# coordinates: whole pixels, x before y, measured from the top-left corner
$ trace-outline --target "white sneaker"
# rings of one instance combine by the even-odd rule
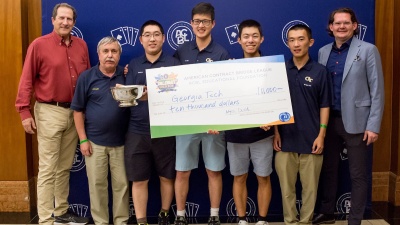
[[[245,220],[240,220],[238,223],[238,225],[248,225],[248,222]]]
[[[259,221],[254,225],[269,225],[267,221]]]

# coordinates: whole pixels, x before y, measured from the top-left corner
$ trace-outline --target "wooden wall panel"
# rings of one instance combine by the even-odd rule
[[[3,65],[0,75],[1,82],[0,83],[0,100],[1,104],[0,111],[1,124],[0,129],[0,180],[5,181],[16,181],[27,180],[27,163],[25,137],[25,133],[21,125],[21,120],[14,107],[16,94],[22,67],[22,59],[23,55],[22,44],[22,31],[28,27],[22,27],[21,7],[22,9],[21,0],[2,0],[0,7],[0,41],[0,50],[3,54],[0,54],[0,65]]]
[[[396,110],[394,114],[392,114],[393,120],[393,124],[396,124],[397,129],[393,131],[393,139],[392,143],[396,144],[396,148],[392,148],[391,163],[391,171],[397,174],[400,178],[400,131],[399,133],[400,127],[400,90],[399,86],[400,82],[400,25],[399,27],[400,19],[400,1],[394,0],[394,17],[393,22],[394,20],[393,47],[393,85],[396,92],[393,96],[393,106]]]
[[[28,0],[28,13],[27,11],[28,17],[28,44],[29,44],[36,38],[42,35],[42,17],[41,4],[41,0]],[[37,147],[38,149],[37,140],[37,135],[32,135],[34,136],[30,136],[31,140],[32,146],[31,148],[28,148],[28,150],[32,150],[27,153],[30,158],[28,161],[32,164],[28,167],[28,170],[29,174],[33,174],[33,176],[37,176],[38,172],[38,154]],[[47,22],[51,23],[51,21]]]
[[[375,17],[376,17],[375,21],[376,31],[375,35],[376,41],[376,46],[378,47],[382,60],[385,84],[385,103],[383,119],[379,136],[379,140],[374,145],[373,172],[384,172],[390,170],[390,163],[391,149],[393,148],[392,143],[393,138],[391,135],[392,131],[397,128],[393,124],[392,111],[393,113],[392,98],[392,94],[394,82],[391,82],[393,78],[393,28],[394,30],[393,11],[394,1],[398,0],[376,0]]]

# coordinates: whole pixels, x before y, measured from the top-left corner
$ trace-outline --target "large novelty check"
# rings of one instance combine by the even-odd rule
[[[284,59],[283,55],[277,55],[215,62],[149,69],[146,72],[151,133],[152,138],[198,133],[204,133],[210,130],[227,130],[254,127],[267,124],[272,125],[290,123],[294,121]]]

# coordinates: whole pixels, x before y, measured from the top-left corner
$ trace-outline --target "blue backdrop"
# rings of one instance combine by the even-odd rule
[[[329,13],[339,7],[350,7],[354,9],[360,22],[360,33],[359,38],[374,44],[374,0],[291,0],[271,1],[265,0],[243,1],[234,0],[228,1],[210,0],[216,10],[216,25],[211,33],[215,40],[228,50],[233,58],[242,58],[242,49],[237,42],[238,31],[236,26],[244,19],[256,19],[262,24],[265,40],[260,49],[264,55],[271,55],[284,54],[287,60],[290,56],[290,52],[284,42],[284,38],[289,27],[296,23],[304,23],[312,28],[315,44],[310,50],[311,57],[317,61],[317,49],[334,40],[327,34],[326,29]],[[166,35],[166,39],[163,50],[169,54],[173,54],[178,45],[194,38],[190,25],[191,10],[198,1],[178,0],[166,1],[152,0],[142,1],[120,0],[116,1],[98,0],[69,0],[68,3],[74,6],[78,13],[77,23],[73,30],[73,35],[83,38],[88,43],[91,65],[98,64],[96,48],[98,42],[102,37],[111,35],[119,39],[123,49],[120,64],[125,65],[133,58],[139,56],[144,53],[138,37],[140,27],[146,20],[153,19],[158,21],[163,25]],[[71,175],[70,206],[74,211],[83,216],[90,216],[90,207],[86,174],[84,161],[78,147]],[[209,207],[207,184],[207,178],[204,168],[204,164],[200,164],[199,169],[194,170],[191,177],[190,189],[186,207],[189,217],[209,216]],[[229,173],[228,159],[227,166],[223,172],[224,186],[223,195],[220,210],[221,215],[236,215],[232,197],[232,177]],[[343,172],[339,184],[337,207],[337,212],[344,213],[348,212],[350,205],[350,180],[347,172]],[[160,207],[159,187],[157,177],[153,176],[150,185],[150,190],[148,212],[148,216],[156,216]],[[53,7],[60,0],[42,0],[42,19],[43,35],[52,32],[51,16]],[[277,176],[273,172],[272,177],[273,193],[269,213],[274,214],[282,214],[281,195]],[[254,174],[250,173],[248,180],[249,191],[248,208],[248,215],[258,215],[256,205],[256,196],[257,182]],[[347,157],[344,150],[341,170],[348,171]],[[131,200],[131,214],[135,213]],[[176,212],[176,205],[171,209]],[[300,198],[297,206],[301,205]]]

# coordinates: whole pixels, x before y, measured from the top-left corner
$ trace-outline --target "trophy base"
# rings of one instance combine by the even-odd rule
[[[119,103],[119,107],[130,107],[138,105],[139,104],[135,101],[136,102],[121,102]]]

